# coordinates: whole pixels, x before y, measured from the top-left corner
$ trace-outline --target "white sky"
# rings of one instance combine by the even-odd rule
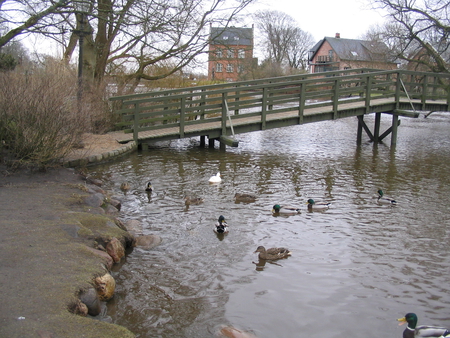
[[[311,33],[317,42],[326,36],[334,37],[336,33],[340,33],[341,38],[359,39],[372,25],[378,24],[382,24],[385,20],[382,12],[371,9],[369,0],[258,0],[257,4],[253,5],[249,8],[249,12],[261,9],[275,10],[284,12],[295,19],[302,30]]]

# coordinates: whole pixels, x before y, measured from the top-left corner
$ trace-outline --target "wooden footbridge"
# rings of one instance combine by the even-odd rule
[[[222,146],[238,146],[238,141],[233,137],[237,134],[301,124],[351,117],[358,117],[357,143],[361,143],[363,129],[372,142],[380,142],[391,133],[391,145],[395,147],[397,136],[397,128],[400,123],[399,116],[418,117],[420,112],[450,111],[450,74],[415,72],[399,70],[391,71],[381,71],[369,69],[350,70],[289,76],[265,79],[151,92],[124,96],[111,97],[113,104],[121,118],[119,125],[125,132],[117,139],[123,143],[134,140],[139,144],[156,141],[195,137],[199,137],[203,145],[207,136],[210,148],[214,146],[214,141],[219,140]],[[381,134],[380,127],[381,114],[392,114],[392,126]],[[372,132],[364,121],[366,114],[375,114],[375,122]]]

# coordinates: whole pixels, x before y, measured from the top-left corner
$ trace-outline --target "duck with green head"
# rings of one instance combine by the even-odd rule
[[[407,323],[407,326],[403,332],[403,338],[428,337],[450,337],[450,330],[446,328],[434,326],[424,326],[426,325],[417,326],[418,318],[415,313],[407,313],[405,316],[399,319],[400,325]]]
[[[301,209],[294,206],[282,206],[278,204],[277,204],[273,206],[272,213],[275,215],[293,215],[301,213]]]
[[[313,210],[324,210],[328,209],[331,203],[325,202],[316,202],[312,199],[308,199],[307,204],[308,210],[312,211]]]
[[[392,198],[385,196],[382,190],[380,189],[377,191],[378,195],[378,203],[384,204],[395,205],[398,203]]]
[[[228,227],[228,225],[223,215],[221,215],[215,225],[213,230],[218,234],[222,234],[227,233],[229,232]]]

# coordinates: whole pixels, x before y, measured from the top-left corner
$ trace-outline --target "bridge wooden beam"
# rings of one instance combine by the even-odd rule
[[[401,121],[399,120],[397,115],[394,115],[393,118],[393,122],[392,126],[387,129],[383,134],[379,136],[378,141],[379,142],[380,142],[387,136],[392,132],[394,131],[394,127],[398,127],[399,126]],[[395,133],[397,130],[397,128],[395,128]],[[394,132],[392,136],[393,138],[394,136]],[[395,116],[396,118],[396,119],[394,118]],[[395,136],[396,138],[396,135]]]
[[[367,126],[365,122],[364,123],[363,115],[359,115],[358,118],[358,122],[363,129],[364,129],[366,133],[369,137],[370,141],[372,142],[374,141],[374,137],[370,130]]]
[[[238,147],[239,143],[239,141],[234,139],[234,138],[229,136],[221,135],[220,138],[220,142],[231,147]]]

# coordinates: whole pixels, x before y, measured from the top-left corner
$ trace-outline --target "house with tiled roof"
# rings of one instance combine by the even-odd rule
[[[326,37],[318,42],[310,51],[308,59],[311,73],[341,70],[347,69],[368,68],[386,70],[390,70],[397,69],[397,63],[390,57],[387,46],[382,42],[351,39],[345,39],[341,38],[339,33],[336,33],[335,37]]]
[[[243,78],[246,73],[249,72],[254,62],[253,53],[254,45],[253,28],[223,27],[211,27],[210,34],[208,65],[208,79],[231,82],[236,81]]]

